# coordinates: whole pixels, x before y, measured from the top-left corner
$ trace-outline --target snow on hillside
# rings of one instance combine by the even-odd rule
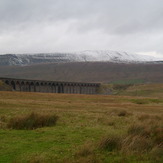
[[[101,62],[99,61],[106,62],[127,63],[135,63],[144,62],[142,63],[151,62],[159,62],[163,61],[163,58],[158,58],[150,56],[137,54],[132,54],[124,52],[110,51],[80,51],[82,52],[64,53],[50,53],[30,54],[12,54],[0,55],[0,65],[27,65],[32,64],[47,63],[51,63],[70,62]]]
[[[156,58],[151,56],[136,54],[132,54],[124,52],[110,51],[85,51],[77,53],[77,54],[83,58],[83,56],[86,60],[87,61],[102,61],[119,62],[150,62],[163,60],[163,58],[159,59],[161,58]]]

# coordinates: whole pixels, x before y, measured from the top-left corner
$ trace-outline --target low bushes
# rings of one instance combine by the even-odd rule
[[[11,118],[8,123],[7,126],[8,128],[17,129],[25,129],[29,130],[38,128],[46,126],[54,126],[56,123],[58,119],[58,116],[54,115],[46,114],[47,115],[41,114],[40,114],[32,112],[31,114],[25,115],[20,116]]]

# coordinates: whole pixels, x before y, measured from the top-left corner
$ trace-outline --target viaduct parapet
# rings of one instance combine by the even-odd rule
[[[100,83],[87,83],[73,82],[69,82],[51,81],[33,80],[23,79],[5,78],[0,78],[0,80],[12,87],[12,88],[14,91],[31,92],[38,92],[55,93],[59,93],[76,94],[97,94],[97,91],[100,85]]]

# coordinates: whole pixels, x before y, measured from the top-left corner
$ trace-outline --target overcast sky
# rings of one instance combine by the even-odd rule
[[[9,53],[28,53],[68,51],[95,50],[106,50],[125,51],[135,53],[144,53],[163,56],[163,0],[0,0],[0,54]]]

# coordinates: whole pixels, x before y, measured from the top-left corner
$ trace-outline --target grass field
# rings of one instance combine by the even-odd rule
[[[78,95],[58,94],[36,93],[8,92],[0,92],[0,163],[47,163],[51,162],[66,163],[88,163],[138,163],[148,163],[163,162],[163,119],[163,84],[158,85],[143,85],[130,87],[124,92],[120,92],[121,95],[111,95],[107,96],[103,95]],[[51,115],[55,115],[59,118],[54,126],[32,129],[15,129],[8,127],[8,123],[12,118],[16,118],[30,114],[31,113],[37,113],[42,115],[46,114]]]

